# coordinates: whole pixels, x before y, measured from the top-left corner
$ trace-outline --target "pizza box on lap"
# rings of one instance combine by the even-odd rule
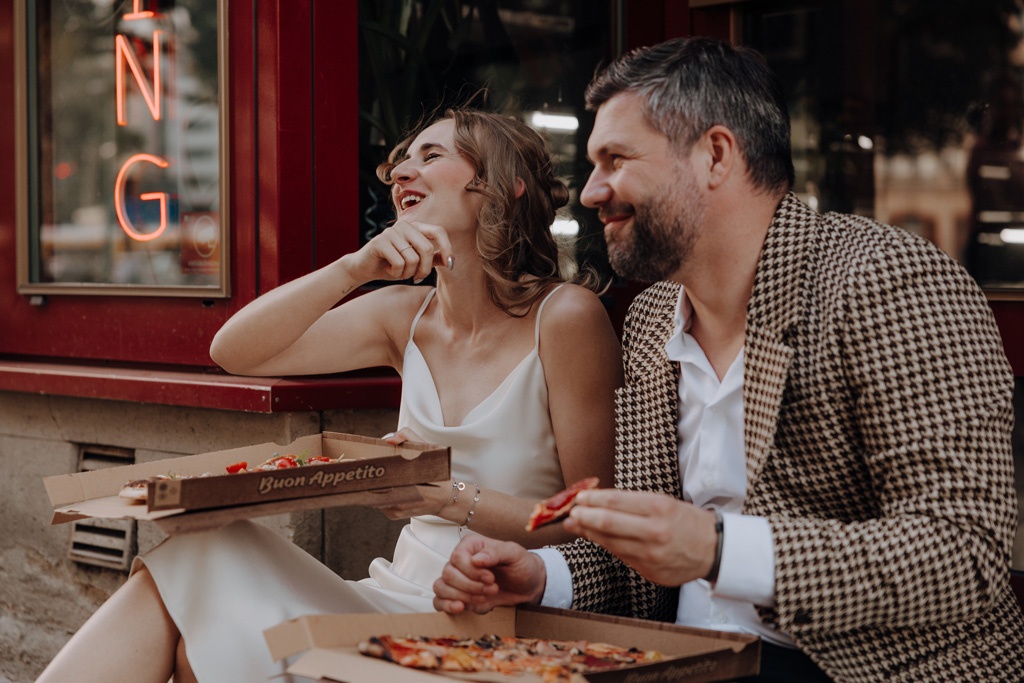
[[[450,479],[450,448],[409,442],[396,446],[375,438],[331,432],[299,437],[287,446],[268,443],[95,471],[46,477],[44,481],[54,512],[51,524],[60,524],[83,518],[129,518],[153,521],[168,533],[218,526],[237,519],[304,510],[353,505],[380,507],[416,501],[422,499],[414,485]],[[227,467],[244,462],[252,468],[278,455],[294,455],[304,460],[322,457],[332,461],[266,471],[227,472]],[[150,478],[142,504],[118,496],[127,482]]]
[[[288,674],[317,682],[374,683],[387,680],[391,683],[437,683],[439,675],[465,680],[496,682],[538,683],[542,678],[531,674],[508,675],[495,673],[468,674],[416,670],[358,653],[358,644],[374,635],[476,638],[491,634],[565,641],[583,641],[654,650],[664,655],[661,661],[583,675],[585,680],[595,683],[707,683],[726,681],[759,673],[760,641],[756,636],[683,627],[670,624],[566,610],[527,606],[516,608],[498,608],[485,615],[466,613],[454,616],[441,613],[405,614],[341,614],[311,615],[290,620],[263,632],[274,660],[289,659]]]

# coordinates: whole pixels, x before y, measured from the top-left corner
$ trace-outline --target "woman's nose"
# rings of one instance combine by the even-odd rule
[[[414,178],[416,173],[415,167],[407,159],[396,166],[392,169],[391,176],[392,180],[396,182],[403,183],[408,182]]]

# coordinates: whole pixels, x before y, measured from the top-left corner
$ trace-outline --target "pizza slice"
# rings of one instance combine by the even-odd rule
[[[526,531],[533,531],[541,527],[565,518],[575,503],[575,499],[581,491],[598,488],[599,481],[598,477],[589,477],[581,480],[547,499],[536,504],[526,526]]]

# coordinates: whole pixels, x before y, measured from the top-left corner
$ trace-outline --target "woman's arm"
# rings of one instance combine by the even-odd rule
[[[319,374],[386,365],[397,367],[400,355],[391,330],[399,330],[408,316],[398,314],[423,297],[404,288],[387,288],[358,297],[334,309],[336,304],[366,282],[382,279],[391,280],[426,277],[435,262],[447,261],[451,248],[444,230],[437,226],[417,223],[399,222],[376,237],[358,251],[344,256],[329,265],[268,292],[238,311],[216,334],[211,345],[211,358],[230,373],[257,376]]]

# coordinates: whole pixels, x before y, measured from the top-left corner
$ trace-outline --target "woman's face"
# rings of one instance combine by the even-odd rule
[[[408,157],[391,170],[392,196],[398,219],[438,225],[451,232],[476,228],[478,214],[484,198],[479,194],[465,189],[475,178],[475,168],[455,150],[455,122],[448,118],[431,125],[415,138],[408,150]]]

